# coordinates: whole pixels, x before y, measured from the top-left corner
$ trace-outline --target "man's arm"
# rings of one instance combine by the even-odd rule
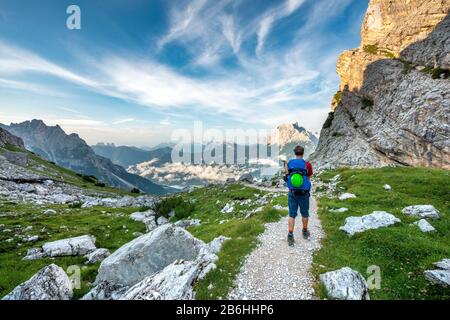
[[[313,168],[310,162],[307,162],[306,166],[308,171],[308,175],[310,178],[313,174]]]

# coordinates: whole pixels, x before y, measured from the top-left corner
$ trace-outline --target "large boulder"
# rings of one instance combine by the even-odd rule
[[[427,221],[428,220],[422,219],[413,223],[418,226],[420,230],[421,231],[425,233],[426,232],[433,232],[437,230]]]
[[[351,236],[357,233],[360,233],[372,229],[377,229],[381,227],[386,227],[402,221],[393,215],[387,212],[381,211],[374,211],[373,213],[359,217],[348,217],[345,221],[345,225],[338,228]]]
[[[320,275],[320,280],[325,287],[327,292],[328,296],[334,299],[343,300],[370,300],[367,283],[360,273],[348,267],[345,267],[338,270],[333,271],[325,273]]]
[[[177,260],[160,271],[146,278],[129,289],[126,293],[121,296],[120,300],[191,300],[195,298],[195,294],[192,285],[198,278],[205,264],[194,261]]]
[[[440,269],[432,270],[426,270],[424,273],[425,278],[432,283],[432,284],[441,286],[446,288],[450,288],[450,259],[444,259],[440,261],[433,264]]]
[[[85,255],[97,249],[95,245],[95,237],[88,235],[84,235],[77,237],[69,238],[46,243],[42,246],[44,255],[51,257],[66,256],[70,256]]]
[[[440,214],[439,212],[434,206],[430,205],[413,205],[415,206],[411,206],[405,207],[402,211],[402,213],[409,216],[424,218],[429,218],[438,219],[440,218]]]
[[[64,270],[55,264],[50,265],[45,267],[38,271],[32,278],[16,287],[13,291],[4,297],[3,300],[70,300],[73,294],[71,282]]]
[[[174,261],[179,259],[190,260],[194,260],[205,245],[202,241],[195,238],[183,228],[174,227],[171,223],[160,227],[149,233],[143,235],[124,245],[103,261],[100,266],[96,280],[96,284],[105,281],[126,286],[131,286],[142,280],[147,276],[151,275],[161,270]]]

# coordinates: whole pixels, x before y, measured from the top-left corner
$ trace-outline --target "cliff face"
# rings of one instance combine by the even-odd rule
[[[341,79],[340,90],[335,96],[332,103],[332,110],[321,132],[319,143],[315,153],[310,157],[316,166],[324,168],[341,166],[362,167],[377,167],[387,165],[405,165],[450,168],[450,79],[450,31],[450,0],[371,0],[363,24],[361,33],[362,42],[360,47],[343,53],[338,60],[337,71]]]

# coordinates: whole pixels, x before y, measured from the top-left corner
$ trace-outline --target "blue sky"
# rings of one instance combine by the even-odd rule
[[[177,1],[137,0],[130,1],[108,0],[64,1],[0,0],[0,122],[7,123],[39,118],[50,124],[59,124],[68,132],[78,132],[89,144],[101,141],[128,145],[149,146],[169,140],[172,130],[179,128],[192,128],[193,121],[202,120],[206,128],[271,128],[281,123],[297,122],[314,132],[318,132],[330,108],[331,97],[337,90],[339,80],[335,72],[335,65],[339,54],[344,50],[358,46],[360,39],[359,31],[368,0],[206,0]],[[67,6],[77,4],[81,10],[81,30],[68,30],[66,26]]]

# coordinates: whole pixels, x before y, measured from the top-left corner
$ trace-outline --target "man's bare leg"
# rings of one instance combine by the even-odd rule
[[[294,232],[295,222],[295,218],[289,217],[288,222],[288,231],[289,233],[293,233]]]
[[[303,229],[308,229],[308,224],[309,218],[302,218]]]

